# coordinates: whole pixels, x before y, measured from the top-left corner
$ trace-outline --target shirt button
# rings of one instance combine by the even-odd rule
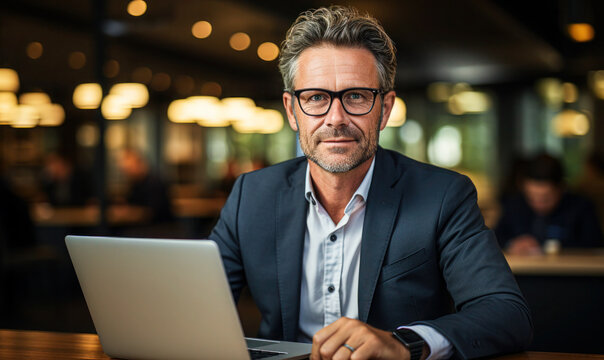
[[[334,234],[333,233],[330,237],[330,239],[333,243],[334,242],[337,240],[337,236]]]
[[[328,288],[328,292],[331,293],[333,293],[335,291],[335,287],[332,285],[331,284]]]

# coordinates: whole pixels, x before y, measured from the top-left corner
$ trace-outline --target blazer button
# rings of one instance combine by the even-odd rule
[[[334,242],[337,240],[337,236],[334,234],[333,233],[330,237],[330,239],[333,243]]]
[[[333,293],[335,290],[335,289],[334,285],[329,285],[328,289],[327,289],[329,293]]]

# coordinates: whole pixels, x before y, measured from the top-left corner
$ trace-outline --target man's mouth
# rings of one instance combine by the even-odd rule
[[[345,144],[353,142],[356,142],[357,140],[353,138],[328,138],[326,139],[322,139],[321,142],[329,144]]]

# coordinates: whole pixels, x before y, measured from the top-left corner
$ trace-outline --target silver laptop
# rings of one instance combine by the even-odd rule
[[[250,359],[250,355],[270,359],[301,359],[309,356],[311,345],[306,344],[255,339],[245,339],[226,277],[217,244],[209,240],[181,240],[78,236],[70,236],[65,239],[68,250],[104,352],[111,357],[133,359]]]

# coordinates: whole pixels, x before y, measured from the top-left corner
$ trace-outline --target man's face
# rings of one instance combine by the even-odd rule
[[[349,115],[343,108],[339,99],[334,99],[329,112],[321,116],[309,116],[303,113],[296,98],[288,93],[284,93],[283,98],[290,125],[294,131],[298,131],[302,150],[309,159],[327,171],[334,173],[346,172],[371,159],[377,150],[379,133],[385,126],[394,102],[395,94],[393,90],[384,96],[383,117],[379,119],[382,108],[382,97],[377,95],[373,109],[366,115]],[[360,48],[336,47],[328,45],[321,45],[306,49],[299,55],[297,72],[294,82],[294,89],[318,88],[334,91],[355,87],[379,88],[378,75],[373,54],[368,50]]]
[[[558,204],[560,200],[562,192],[559,186],[546,181],[540,181],[528,179],[524,181],[523,189],[528,205],[538,214],[543,216],[552,212]]]

